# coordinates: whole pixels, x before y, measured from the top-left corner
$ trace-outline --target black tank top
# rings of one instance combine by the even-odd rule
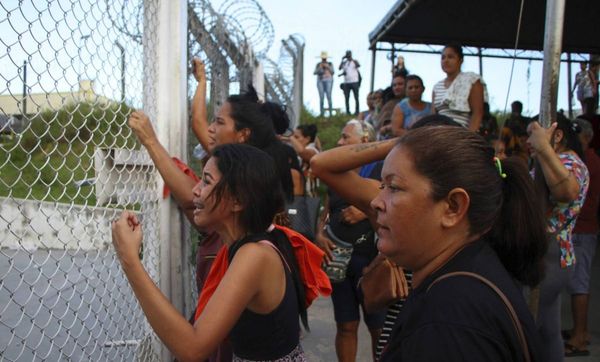
[[[284,296],[280,304],[271,312],[267,314],[259,314],[245,309],[231,331],[229,337],[231,341],[235,355],[242,358],[252,360],[272,360],[280,358],[292,352],[299,344],[299,334],[300,330],[298,304],[294,283],[290,272],[283,259],[281,259],[284,268],[286,284]],[[234,255],[229,255],[231,260]]]

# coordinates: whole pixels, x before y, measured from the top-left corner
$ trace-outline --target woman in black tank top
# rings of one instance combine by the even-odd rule
[[[283,232],[273,229],[271,223],[275,214],[283,209],[284,198],[273,160],[264,152],[247,145],[231,144],[217,147],[204,168],[202,180],[194,189],[194,221],[199,227],[210,228],[217,232],[229,249],[229,264],[218,284],[193,326],[174,308],[149,277],[137,255],[142,240],[142,231],[135,214],[125,211],[117,221],[113,222],[113,242],[124,271],[152,328],[178,360],[205,360],[223,339],[230,337],[234,352],[234,360],[304,361],[305,357],[299,344],[299,315],[306,327],[305,291],[298,274],[298,266],[288,239]]]

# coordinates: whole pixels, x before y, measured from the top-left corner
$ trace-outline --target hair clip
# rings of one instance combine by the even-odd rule
[[[497,157],[493,157],[493,160],[498,171],[500,176],[504,179],[507,177],[506,172],[505,174],[502,170],[501,160]]]

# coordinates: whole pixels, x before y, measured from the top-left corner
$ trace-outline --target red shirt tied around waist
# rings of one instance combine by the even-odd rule
[[[318,295],[329,296],[332,290],[329,279],[321,268],[324,252],[308,240],[301,234],[291,229],[279,225],[275,225],[276,228],[284,232],[292,246],[297,260],[300,273],[300,277],[304,286],[306,294],[306,307],[310,306],[312,302]],[[199,297],[194,319],[195,321],[199,317],[227,271],[228,263],[228,248],[224,245],[219,251],[212,266]]]

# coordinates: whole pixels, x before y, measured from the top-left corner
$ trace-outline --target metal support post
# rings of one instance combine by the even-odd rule
[[[548,0],[546,4],[545,37],[544,35],[544,54],[542,76],[542,84],[539,123],[547,129],[556,118],[557,95],[560,66],[560,59],[563,31],[565,0]],[[541,212],[547,209],[548,201],[548,194],[542,172],[536,172],[535,179],[536,189],[539,195],[540,209]],[[529,297],[529,309],[536,320],[539,308],[540,290],[538,286],[531,290]],[[542,170],[538,160],[536,161],[536,170]]]
[[[121,102],[125,102],[125,73],[126,69],[125,52],[125,48],[117,41],[113,42],[117,48],[119,48],[121,56]]]
[[[156,54],[155,67],[156,82],[153,87],[155,94],[154,101],[156,105],[156,130],[161,142],[171,155],[179,158],[186,162],[187,128],[188,119],[187,108],[187,36],[188,20],[187,13],[188,5],[186,0],[175,0],[173,1],[158,1],[156,5],[158,10],[157,17],[156,42],[152,45]],[[183,243],[183,227],[182,216],[174,202],[170,199],[164,199],[160,205],[160,282],[159,286],[163,292],[180,312],[184,313],[186,289],[189,284],[184,283],[182,273],[185,267],[186,261],[183,257],[183,248],[188,246]],[[163,350],[163,360],[171,359],[167,350]]]
[[[391,68],[392,70],[395,65],[395,57],[396,59],[395,50],[395,43],[392,43],[391,46]]]
[[[544,37],[544,54],[542,76],[542,83],[540,109],[540,124],[546,128],[550,126],[552,121],[556,119],[557,96],[560,68],[560,61],[563,32],[565,4],[565,0],[548,0],[546,4],[545,34]]]
[[[478,51],[479,69],[479,73],[482,78],[483,76],[483,58],[481,49],[479,46]]]
[[[374,84],[375,72],[376,54],[376,50],[374,47],[372,50],[371,69],[370,89],[370,93],[374,91]]]
[[[23,61],[23,91],[22,112],[22,121],[24,120],[27,114],[27,61]]]
[[[572,64],[571,53],[567,53],[567,78],[568,76],[567,82],[568,90],[567,88],[568,104],[568,112],[569,118],[573,118],[573,113],[572,100],[573,96],[572,87],[572,69],[571,71]]]

